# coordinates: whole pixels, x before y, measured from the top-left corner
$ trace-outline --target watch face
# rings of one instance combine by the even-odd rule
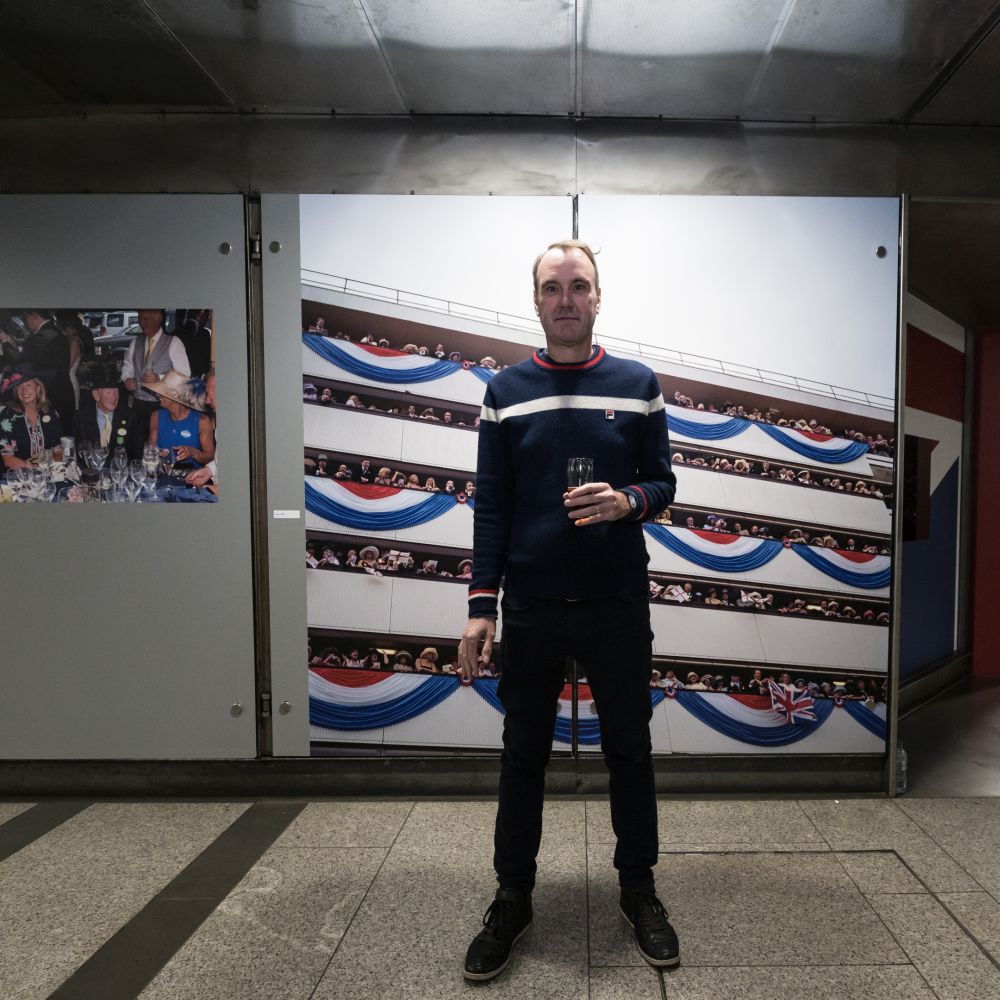
[[[637,509],[637,500],[633,494],[627,494],[628,498],[630,507],[633,510]]]

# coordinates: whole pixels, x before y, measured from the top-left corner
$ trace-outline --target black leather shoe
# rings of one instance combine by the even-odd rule
[[[532,921],[531,892],[522,890],[499,889],[493,902],[483,917],[483,929],[470,944],[465,960],[464,975],[467,980],[481,981],[493,978],[507,966],[513,946],[529,927]]]
[[[653,891],[639,892],[622,889],[620,900],[620,910],[634,933],[638,949],[645,961],[654,967],[670,967],[680,963],[678,938],[669,921],[666,909]]]

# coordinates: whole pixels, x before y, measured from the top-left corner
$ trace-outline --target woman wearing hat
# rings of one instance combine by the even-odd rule
[[[438,666],[438,653],[435,647],[426,647],[420,654],[415,663],[415,671],[419,673],[429,673],[436,674],[441,672]]]
[[[205,412],[204,393],[199,390],[198,380],[192,379],[175,370],[171,370],[161,380],[149,383],[144,387],[160,396],[160,408],[151,415],[148,442],[160,450],[173,449],[177,466],[201,468],[214,457],[214,435],[211,420]]]
[[[63,430],[57,413],[50,405],[44,384],[38,371],[31,364],[23,363],[6,371],[0,381],[0,397],[6,405],[0,411],[0,450],[5,468],[9,469],[27,466],[47,449],[51,449],[58,460],[62,458],[61,441]]]

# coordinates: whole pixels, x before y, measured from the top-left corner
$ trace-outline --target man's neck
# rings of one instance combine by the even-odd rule
[[[589,360],[593,352],[592,338],[588,338],[584,343],[571,346],[555,345],[547,340],[546,349],[546,354],[551,361],[561,364],[572,364],[581,363]]]

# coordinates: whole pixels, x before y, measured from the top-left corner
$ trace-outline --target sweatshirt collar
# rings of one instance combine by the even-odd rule
[[[604,346],[596,345],[593,350],[589,359],[583,362],[567,363],[561,363],[552,360],[545,349],[538,350],[532,355],[532,359],[537,366],[547,370],[555,370],[568,371],[592,369],[601,363],[605,356]]]

